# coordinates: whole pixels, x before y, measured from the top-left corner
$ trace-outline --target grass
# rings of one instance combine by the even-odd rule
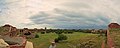
[[[57,37],[57,35],[52,33],[48,34],[42,34],[38,33],[39,37],[39,38],[32,39],[28,39],[28,40],[33,42],[34,46],[34,48],[48,48],[50,44],[53,40],[53,39]]]
[[[97,37],[100,35],[98,34],[84,33],[82,33],[78,32],[80,33],[76,32],[72,34],[65,34],[68,38],[68,39],[59,43],[58,42],[56,48],[72,48],[77,47],[75,48],[79,47],[78,48],[80,47],[78,45],[82,43],[85,43],[89,41],[94,41],[95,43],[94,44],[94,48],[101,48],[102,40],[103,42],[104,38],[103,36],[101,37]],[[53,33],[42,34],[38,33],[38,35],[41,37],[33,39],[27,39],[32,42],[33,42],[34,46],[34,48],[48,48],[52,41],[56,38],[57,38],[57,34]]]
[[[115,48],[119,48],[120,46],[120,29],[110,29],[110,34],[114,42],[115,46]]]

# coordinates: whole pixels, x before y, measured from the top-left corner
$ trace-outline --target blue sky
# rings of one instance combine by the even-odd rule
[[[26,27],[31,28],[41,28],[45,27],[52,28],[63,28],[72,29],[76,28],[74,29],[85,28],[106,28],[109,23],[113,22],[120,23],[119,18],[120,18],[119,14],[120,16],[120,0],[0,0],[0,24],[1,26],[5,24],[10,24],[17,27],[18,28],[22,28]]]

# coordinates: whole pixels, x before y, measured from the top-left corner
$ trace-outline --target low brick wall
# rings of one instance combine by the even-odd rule
[[[26,42],[26,39],[23,37],[19,37],[23,39],[23,41],[21,45],[11,45],[8,47],[13,48],[25,48],[27,40]]]

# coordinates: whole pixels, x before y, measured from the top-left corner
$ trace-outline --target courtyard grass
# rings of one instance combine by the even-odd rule
[[[120,29],[110,29],[110,35],[114,42],[115,46],[115,48],[120,48]]]
[[[68,39],[59,43],[58,42],[56,48],[74,48],[72,47],[76,48],[80,48],[79,47],[78,45],[82,43],[84,43],[89,41],[93,41],[96,43],[94,45],[96,46],[93,48],[101,48],[102,41],[104,40],[104,36],[99,37],[99,34],[83,33],[81,32],[75,32],[72,34],[65,34],[68,38]],[[54,39],[58,37],[57,34],[53,33],[42,34],[38,33],[39,37],[40,38],[28,39],[28,40],[32,42],[33,42],[34,46],[34,48],[48,48],[51,43]]]

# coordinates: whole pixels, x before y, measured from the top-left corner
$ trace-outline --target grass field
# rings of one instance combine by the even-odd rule
[[[115,46],[115,48],[120,48],[120,29],[110,29],[110,34],[114,42]]]
[[[56,48],[81,48],[79,46],[81,45],[79,44],[84,44],[84,43],[93,41],[93,45],[92,44],[90,45],[95,47],[92,48],[101,48],[102,40],[103,42],[104,38],[103,36],[101,37],[97,37],[100,35],[98,34],[84,33],[80,33],[76,32],[72,34],[64,34],[69,38],[65,41],[63,41],[59,43],[58,42]],[[38,33],[38,35],[41,37],[33,39],[27,39],[32,42],[33,42],[34,46],[34,48],[48,48],[52,41],[56,38],[57,38],[57,34],[53,33],[42,34]]]

